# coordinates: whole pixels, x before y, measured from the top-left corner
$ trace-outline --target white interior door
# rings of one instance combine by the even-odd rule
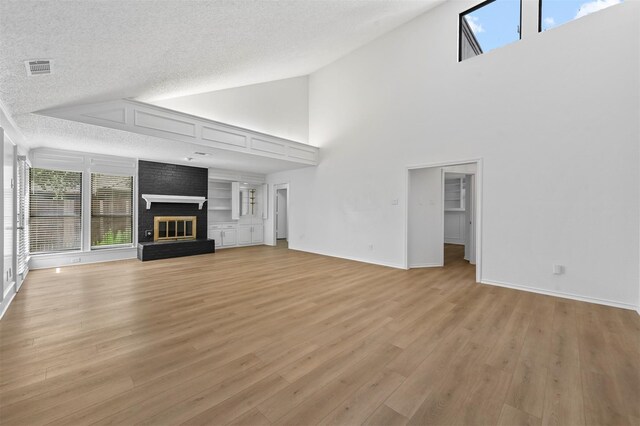
[[[288,239],[287,206],[287,189],[278,189],[276,192],[276,239]]]
[[[409,268],[443,266],[444,262],[444,235],[443,228],[444,224],[443,185],[443,170],[440,166],[430,168],[409,170],[408,213],[408,254],[407,259]]]

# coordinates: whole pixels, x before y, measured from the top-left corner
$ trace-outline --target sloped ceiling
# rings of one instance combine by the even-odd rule
[[[158,140],[32,114],[37,110],[123,98],[152,101],[281,79],[308,74],[439,4],[442,0],[381,1],[305,0],[281,1],[224,1],[154,0],[64,1],[0,0],[0,99],[27,139],[30,147],[43,146],[144,157],[153,151],[156,157],[173,156],[182,149],[174,143]],[[24,60],[48,57],[54,61],[54,73],[48,76],[26,77]]]

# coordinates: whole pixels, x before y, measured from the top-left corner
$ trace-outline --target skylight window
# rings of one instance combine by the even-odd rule
[[[459,60],[461,61],[509,44],[520,39],[521,5],[520,0],[488,0],[460,14],[459,25]]]
[[[540,0],[540,12],[539,31],[544,31],[574,20],[609,7],[622,3],[624,0]]]

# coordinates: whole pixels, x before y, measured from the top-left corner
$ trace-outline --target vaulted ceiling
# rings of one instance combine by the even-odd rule
[[[0,0],[0,100],[27,138],[31,147],[45,146],[143,157],[155,149],[169,156],[182,148],[167,141],[31,114],[42,109],[123,98],[151,101],[309,74],[442,2],[443,0],[380,1],[312,0],[267,1],[231,0],[211,1],[165,0],[133,1],[129,0],[21,1]],[[38,58],[53,59],[54,73],[48,76],[27,77],[23,61]]]

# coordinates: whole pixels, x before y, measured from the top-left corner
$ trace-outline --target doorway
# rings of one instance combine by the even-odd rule
[[[289,191],[288,184],[275,185],[274,202],[274,225],[275,245],[288,248],[289,228],[289,220],[288,215],[289,211]]]
[[[463,161],[411,167],[407,168],[407,207],[406,230],[406,251],[405,262],[407,269],[416,268],[441,267],[452,262],[463,262],[476,266],[476,281],[480,282],[481,272],[481,160]]]
[[[475,222],[474,206],[475,180],[477,168],[475,163],[462,165],[443,167],[444,197],[443,205],[444,209],[444,264],[462,261],[475,265],[475,238],[474,234]]]

